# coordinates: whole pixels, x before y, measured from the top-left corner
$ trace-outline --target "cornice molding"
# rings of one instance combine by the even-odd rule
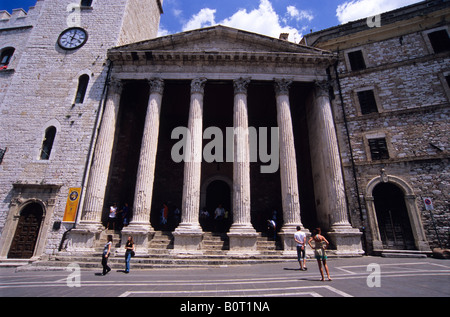
[[[316,54],[296,53],[253,52],[232,52],[228,51],[222,52],[203,52],[181,51],[117,51],[109,53],[109,59],[117,65],[142,65],[171,64],[181,62],[194,64],[214,63],[223,64],[241,62],[239,63],[254,64],[260,63],[263,64],[274,64],[285,63],[307,65],[313,64],[322,66],[334,64],[337,59],[337,54],[329,53],[320,55]]]

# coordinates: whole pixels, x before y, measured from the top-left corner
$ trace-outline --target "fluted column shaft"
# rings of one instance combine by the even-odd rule
[[[328,92],[326,86],[316,87],[316,105],[318,117],[318,122],[321,126],[321,134],[322,138],[319,141],[323,149],[322,153],[323,164],[327,172],[328,186],[328,195],[332,212],[330,225],[332,230],[343,228],[344,229],[351,228],[348,218],[345,194],[344,183],[336,133]]]
[[[283,214],[284,224],[282,230],[295,231],[295,227],[301,224],[299,196],[297,173],[297,166],[292,122],[289,97],[289,87],[291,82],[283,79],[275,81],[276,100],[277,108],[277,118],[279,130],[280,150],[280,169],[282,196]]]
[[[247,89],[250,79],[245,79],[241,78],[234,81],[234,142],[233,181],[233,223],[231,230],[246,230],[255,231],[251,224],[250,201],[250,151],[248,121],[247,96]]]
[[[202,78],[200,79],[194,79],[191,84],[191,96],[189,116],[188,129],[190,137],[187,142],[186,151],[184,173],[183,195],[182,202],[182,221],[178,228],[183,230],[186,229],[196,231],[202,231],[198,219],[199,214],[200,202],[201,170],[202,153],[203,121],[203,108],[204,86],[207,80]]]
[[[150,217],[155,170],[155,166],[158,143],[161,105],[164,87],[164,81],[161,79],[153,79],[149,81],[150,87],[150,93],[141,147],[141,149],[136,184],[133,209],[133,218],[130,225],[135,225],[150,226]]]
[[[88,183],[81,220],[81,224],[90,225],[100,225],[102,216],[102,210],[104,202],[104,198],[107,184],[115,134],[116,123],[119,110],[122,87],[122,83],[116,80],[112,80],[109,85],[109,91],[98,136]]]

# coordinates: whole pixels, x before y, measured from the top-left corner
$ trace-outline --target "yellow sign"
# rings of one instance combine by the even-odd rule
[[[74,223],[76,220],[76,216],[81,192],[81,188],[70,188],[69,190],[69,194],[67,200],[65,212],[63,220],[63,222]]]

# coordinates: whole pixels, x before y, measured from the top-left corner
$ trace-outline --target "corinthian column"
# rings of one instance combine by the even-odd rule
[[[292,82],[281,78],[281,80],[275,80],[275,85],[277,112],[277,118],[279,130],[280,152],[280,166],[281,186],[283,213],[284,224],[280,232],[284,246],[284,251],[292,251],[296,248],[292,238],[297,226],[302,226],[301,222],[299,196],[297,173],[297,166],[293,130],[289,97],[289,87]]]
[[[80,223],[81,227],[89,227],[93,229],[101,228],[102,211],[107,183],[112,153],[113,148],[116,124],[118,115],[122,88],[122,83],[117,80],[112,80],[109,85],[109,91],[97,140],[86,193],[83,210]]]
[[[322,146],[323,159],[324,165],[327,169],[326,173],[329,184],[327,194],[330,199],[329,207],[332,208],[331,221],[330,225],[332,230],[342,228],[352,228],[348,220],[345,192],[340,158],[337,140],[330,102],[326,85],[316,87],[316,107],[318,115],[318,119],[322,127],[321,132],[322,138],[320,142]]]
[[[321,204],[327,209],[325,210],[319,208],[318,212],[322,214],[321,218],[325,218],[323,214],[328,214],[330,229],[329,235],[339,254],[359,254],[363,252],[360,239],[361,233],[358,229],[352,228],[348,218],[347,208],[341,162],[340,158],[337,138],[329,96],[327,82],[316,83],[315,100],[315,118],[312,124],[316,125],[317,133],[319,137],[315,140],[317,148],[321,150],[317,155],[318,160],[322,162],[320,174],[322,174],[320,188],[320,193],[317,193],[317,198],[321,200]]]
[[[234,81],[234,141],[233,182],[233,224],[228,235],[230,239],[230,252],[256,252],[256,246],[257,234],[251,223],[250,202],[250,151],[248,121],[247,96],[247,89],[250,79],[245,79],[241,78]]]
[[[162,99],[164,87],[164,81],[160,79],[149,80],[150,90],[150,95],[147,110],[144,129],[141,146],[139,163],[136,182],[133,210],[133,216],[129,226],[123,228],[122,233],[125,237],[131,234],[137,247],[135,252],[145,253],[149,237],[149,233],[154,231],[150,224],[150,217],[154,179],[156,155],[158,146],[159,126]],[[127,239],[122,239],[122,251],[124,249]]]
[[[174,237],[174,247],[177,251],[184,252],[193,252],[198,251],[203,232],[198,220],[199,215],[200,201],[201,170],[202,154],[203,120],[203,107],[204,87],[206,80],[204,77],[199,79],[194,79],[191,83],[191,96],[188,127],[188,133],[189,137],[187,142],[186,149],[184,173],[183,195],[182,202],[182,221],[173,233]]]
[[[152,198],[156,156],[158,145],[159,127],[161,104],[164,87],[164,81],[160,79],[149,80],[150,88],[150,93],[141,148],[136,184],[133,208],[133,218],[130,224],[132,226],[142,226],[146,228],[150,228],[150,215]]]

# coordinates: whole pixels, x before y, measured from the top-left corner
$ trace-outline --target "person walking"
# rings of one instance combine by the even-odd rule
[[[134,256],[135,251],[135,247],[134,242],[132,236],[129,236],[125,246],[126,251],[125,254],[125,262],[126,266],[125,273],[129,273],[130,269],[130,260],[132,256]]]
[[[322,265],[322,263],[325,270],[329,281],[333,280],[330,278],[329,269],[326,261],[327,259],[326,250],[329,245],[329,243],[324,236],[321,235],[321,228],[317,228],[313,230],[313,234],[308,241],[309,246],[314,249],[314,254],[318,264],[321,275],[321,281],[324,281],[324,275]],[[314,247],[310,244],[313,240],[315,244]]]
[[[305,252],[306,244],[306,235],[305,233],[301,231],[301,227],[297,225],[296,229],[298,229],[294,235],[294,240],[296,241],[297,245],[297,255],[298,261],[300,265],[300,270],[307,270],[306,263],[306,256]]]
[[[109,256],[111,251],[112,241],[113,240],[112,235],[108,235],[107,238],[107,242],[104,247],[102,257],[102,261],[103,271],[102,275],[106,275],[111,269],[107,264]]]

